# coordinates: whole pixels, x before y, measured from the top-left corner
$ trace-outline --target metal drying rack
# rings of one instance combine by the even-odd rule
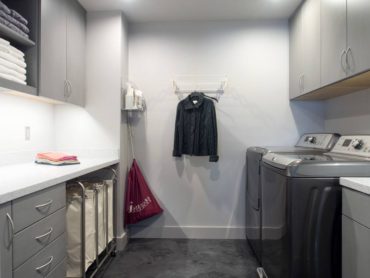
[[[98,207],[98,202],[95,203],[95,247],[96,257],[95,261],[86,272],[86,209],[85,203],[86,199],[86,188],[83,182],[89,180],[75,180],[66,186],[74,186],[78,185],[81,191],[81,234],[81,270],[82,278],[93,278],[98,272],[102,267],[106,260],[111,256],[115,256],[117,244],[115,239],[113,238],[111,242],[109,242],[108,213],[108,195],[109,194],[105,194],[105,215],[106,219],[105,232],[106,248],[99,255],[99,230]],[[113,190],[116,191],[116,183],[118,178],[118,174],[116,170],[112,168],[104,168],[103,170],[110,170],[113,174]],[[107,193],[107,186],[105,186],[106,193]]]

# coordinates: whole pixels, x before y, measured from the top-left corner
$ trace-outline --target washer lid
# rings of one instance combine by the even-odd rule
[[[263,157],[263,161],[268,164],[278,168],[281,169],[285,169],[290,166],[296,166],[303,162],[316,162],[329,161],[333,161],[333,157],[327,155],[309,154],[300,153],[302,154],[287,153],[285,154],[279,153],[281,154],[275,153],[268,153]]]

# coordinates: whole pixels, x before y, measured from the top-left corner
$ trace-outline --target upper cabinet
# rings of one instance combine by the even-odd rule
[[[290,30],[291,49],[290,54],[291,59],[290,78],[298,81],[291,80],[290,95],[291,99],[310,100],[326,99],[350,93],[364,89],[370,88],[370,53],[368,49],[370,42],[370,1],[366,0],[306,0],[298,10],[291,21]],[[301,63],[299,67],[293,65]],[[301,57],[296,57],[298,52]]]
[[[320,87],[320,63],[318,63],[320,56],[320,0],[308,0],[303,3],[301,7],[292,18],[290,24],[290,97],[295,98],[301,95],[316,89]]]
[[[353,75],[363,72],[370,69],[370,53],[369,49],[370,43],[370,0],[347,0],[347,24],[348,40],[347,44],[348,74]]]
[[[322,85],[327,85],[333,83],[346,77],[347,72],[346,57],[346,50],[347,46],[346,37],[346,0],[321,0],[321,8],[322,12],[321,21],[321,41],[322,39],[321,47],[321,61]]]
[[[86,25],[86,12],[76,0],[41,0],[41,39],[40,80],[39,95],[45,97],[82,106],[84,105],[85,95],[85,47]]]

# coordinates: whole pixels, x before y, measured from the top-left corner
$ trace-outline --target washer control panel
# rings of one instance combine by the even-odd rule
[[[300,139],[296,145],[296,147],[302,147],[319,149],[324,150],[329,150],[334,146],[337,141],[339,137],[338,135],[334,134],[304,134]]]
[[[333,148],[331,152],[334,153],[339,153],[344,154],[361,156],[366,157],[370,157],[370,135],[353,135],[351,136],[344,136],[340,137],[334,148]]]

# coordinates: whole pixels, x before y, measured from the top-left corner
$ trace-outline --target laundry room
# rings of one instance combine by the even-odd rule
[[[149,0],[0,0],[0,152],[4,159],[0,164],[0,249],[0,278],[68,277],[187,278],[322,278],[362,278],[370,276],[370,65],[370,2],[362,0]]]

